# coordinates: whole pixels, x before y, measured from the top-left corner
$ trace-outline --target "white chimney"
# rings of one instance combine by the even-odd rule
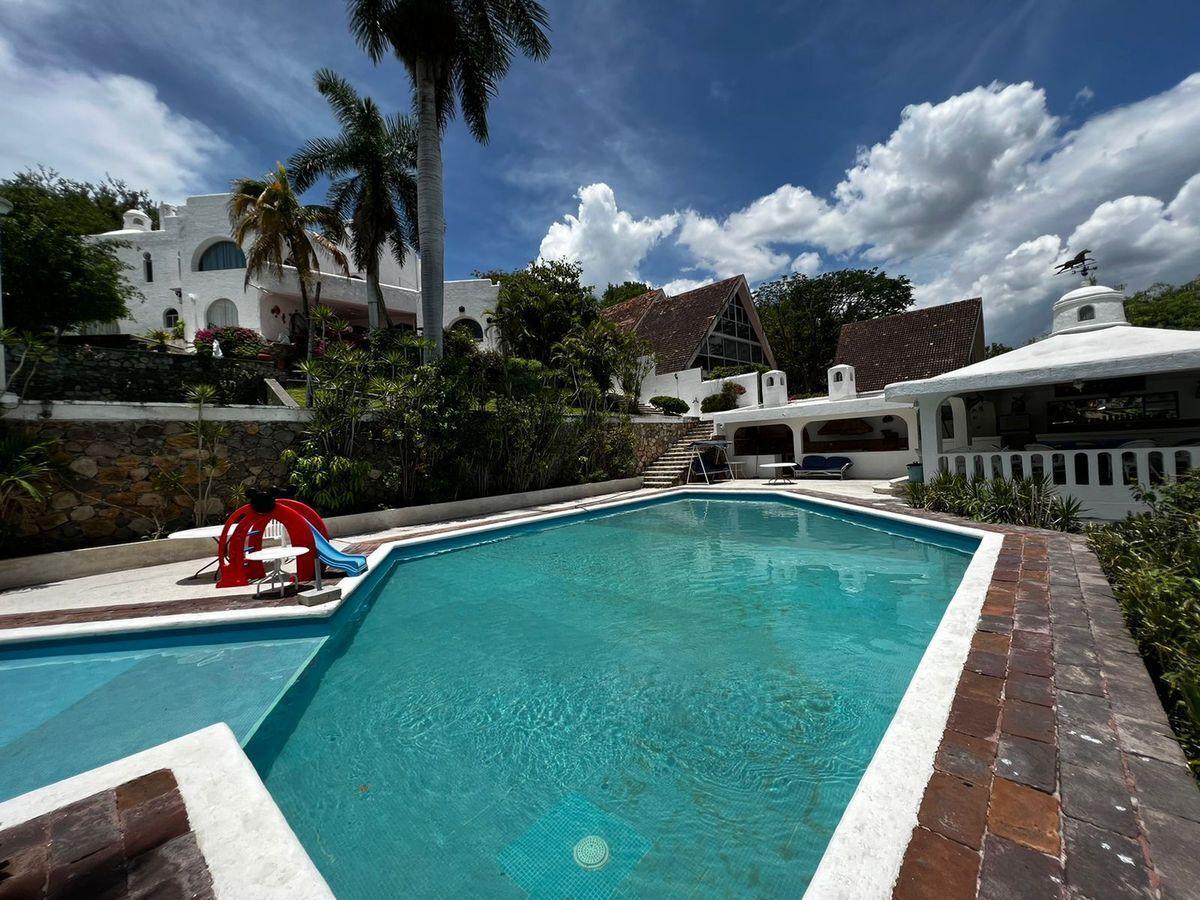
[[[786,374],[778,370],[771,370],[761,375],[762,393],[762,407],[768,407],[785,406],[788,401]]]
[[[852,399],[858,396],[855,380],[855,370],[853,366],[842,364],[831,367],[827,374],[829,399],[836,400]]]

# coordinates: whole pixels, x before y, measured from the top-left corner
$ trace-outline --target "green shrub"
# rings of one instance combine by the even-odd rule
[[[650,404],[658,409],[663,413],[667,415],[681,415],[690,409],[690,405],[685,401],[680,398],[660,395],[650,398]]]
[[[1173,483],[1151,490],[1135,489],[1135,497],[1148,503],[1149,511],[1115,523],[1091,526],[1087,538],[1112,584],[1128,626],[1137,643],[1194,772],[1200,777],[1200,470],[1190,470]]]
[[[1050,478],[1044,475],[1013,479],[971,479],[962,474],[940,473],[925,483],[910,482],[905,485],[906,499],[910,506],[956,515],[982,522],[1017,525],[1074,532],[1081,528],[1081,504],[1073,498],[1058,495]]]
[[[704,398],[701,402],[701,413],[709,413],[727,411],[736,408],[738,397],[745,393],[745,388],[735,382],[726,381],[719,392]]]

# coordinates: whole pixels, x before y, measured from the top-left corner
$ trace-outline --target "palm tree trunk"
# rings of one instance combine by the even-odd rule
[[[436,104],[436,87],[431,62],[419,59],[416,68],[416,83],[418,104],[417,193],[423,337],[433,342],[431,358],[441,358],[444,294],[444,240],[445,232],[441,137]]]
[[[366,273],[368,286],[368,325],[370,332],[382,327],[390,328],[392,324],[388,315],[380,283],[378,256],[368,264]]]
[[[314,334],[310,314],[310,307],[306,280],[301,274],[299,281],[302,305],[302,311],[303,323],[306,330],[306,345],[305,358],[306,362],[311,362],[313,356],[314,342]],[[306,381],[306,406],[311,408],[313,404],[313,390],[311,374],[306,365],[305,377]]]

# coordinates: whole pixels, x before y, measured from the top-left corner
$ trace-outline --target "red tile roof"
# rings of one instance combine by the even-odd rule
[[[714,321],[729,300],[744,282],[744,277],[739,275],[669,297],[660,289],[637,296],[604,310],[603,315],[625,332],[634,331],[649,343],[657,361],[656,370],[659,375],[686,369],[707,335]],[[765,337],[759,328],[765,357],[773,366],[773,357]]]
[[[888,383],[932,377],[970,364],[983,358],[983,334],[982,302],[980,297],[844,325],[840,332],[835,363],[854,365],[858,391],[882,390]]]
[[[635,329],[649,308],[655,300],[665,295],[662,289],[654,289],[605,308],[602,312],[603,316],[613,322],[621,331],[626,333]]]

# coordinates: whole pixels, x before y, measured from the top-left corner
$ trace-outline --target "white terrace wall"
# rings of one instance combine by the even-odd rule
[[[682,399],[689,403],[689,415],[700,415],[700,403],[708,396],[720,393],[725,382],[730,381],[745,387],[745,393],[738,398],[738,407],[754,406],[760,404],[759,377],[758,373],[749,373],[725,379],[704,380],[701,368],[694,368],[678,372],[649,376],[643,382],[638,402],[647,403],[655,396],[670,396]]]

